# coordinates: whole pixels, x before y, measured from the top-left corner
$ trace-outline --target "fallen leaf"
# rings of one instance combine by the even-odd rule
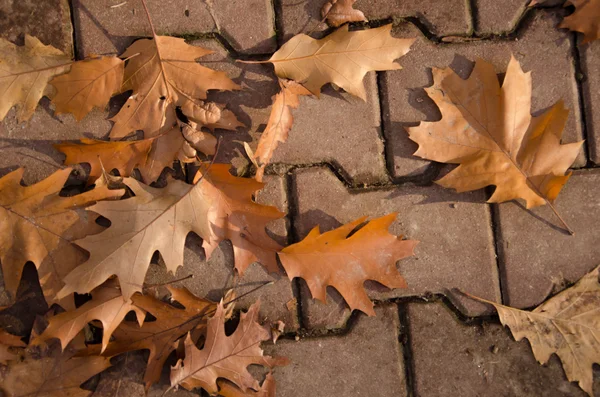
[[[585,44],[600,38],[600,0],[567,0],[565,6],[572,4],[576,9],[574,13],[565,17],[559,27],[560,28],[564,28],[583,33],[584,37],[582,44]]]
[[[272,340],[275,345],[276,343],[279,338],[284,332],[285,328],[285,324],[283,321],[279,320],[272,324],[271,328]]]
[[[189,232],[194,232],[204,239],[203,245],[208,258],[220,242],[227,239],[231,240],[234,250],[236,268],[241,273],[253,262],[258,261],[271,271],[277,272],[275,252],[281,247],[267,235],[265,228],[268,222],[279,218],[283,215],[274,207],[259,205],[252,200],[252,195],[264,185],[251,179],[233,177],[229,172],[229,164],[213,164],[209,172],[199,171],[195,179],[196,186],[176,180],[170,180],[167,187],[160,189],[147,186],[131,178],[124,179],[124,183],[134,192],[135,197],[119,201],[104,201],[88,208],[112,221],[111,227],[99,234],[90,236],[75,243],[90,252],[90,258],[64,278],[65,286],[58,295],[62,297],[74,292],[88,293],[113,275],[117,275],[125,300],[141,288],[154,251],[160,252],[168,270],[174,272],[182,265],[185,240]]]
[[[38,345],[50,339],[55,338],[59,339],[64,350],[74,337],[90,322],[94,320],[99,320],[103,325],[102,350],[103,352],[108,344],[111,336],[114,331],[130,311],[134,311],[141,327],[144,321],[145,312],[132,304],[133,302],[124,300],[116,280],[109,280],[92,292],[92,299],[76,309],[64,312],[54,316],[49,319],[49,325],[41,335],[32,340],[31,345]]]
[[[275,380],[272,373],[268,373],[260,388],[260,390],[256,391],[250,389],[245,392],[240,389],[231,383],[220,379],[217,382],[219,389],[219,395],[223,397],[275,397],[276,393],[276,387]]]
[[[258,317],[259,303],[253,304],[246,313],[242,313],[238,327],[230,336],[226,336],[224,324],[224,309],[222,303],[217,306],[217,310],[214,316],[208,320],[205,345],[201,350],[197,349],[189,335],[186,340],[185,347],[185,360],[179,360],[171,370],[171,387],[180,385],[189,390],[201,387],[211,394],[218,393],[217,378],[223,378],[229,380],[245,392],[250,389],[259,390],[258,381],[248,372],[247,367],[251,365],[261,365],[271,368],[276,365],[284,365],[288,362],[284,359],[265,356],[259,344],[270,339],[270,332],[257,322]]]
[[[402,240],[402,236],[398,237],[389,233],[388,228],[394,221],[397,214],[393,213],[370,221],[356,232],[351,234],[357,227],[366,221],[366,217],[361,218],[328,232],[321,234],[317,225],[304,240],[283,249],[279,254],[283,266],[290,280],[296,277],[303,278],[307,283],[313,298],[326,302],[326,286],[333,286],[347,302],[351,310],[358,309],[371,316],[375,315],[373,304],[368,297],[363,285],[366,280],[374,280],[390,288],[406,288],[406,282],[396,269],[396,261],[414,255],[413,251],[418,242],[413,240]]]
[[[326,19],[328,24],[334,27],[338,27],[347,22],[351,22],[368,21],[362,11],[354,9],[353,6],[356,0],[328,0],[321,9],[321,14],[322,18]]]
[[[214,123],[209,123],[202,126],[207,128],[213,132],[217,129],[221,129],[230,131],[234,131],[238,128],[246,126],[238,120],[234,113],[227,109],[224,109],[222,105],[218,105],[221,109],[221,117],[218,121]]]
[[[561,138],[568,114],[561,100],[537,118],[531,116],[531,74],[523,72],[517,60],[512,56],[502,87],[492,65],[483,60],[478,60],[469,79],[463,80],[450,69],[433,69],[434,85],[425,90],[441,109],[442,119],[436,122],[422,122],[420,126],[408,128],[409,138],[419,144],[416,156],[439,162],[461,164],[457,168],[436,183],[461,192],[479,189],[493,184],[497,187],[488,202],[497,203],[519,198],[524,199],[528,208],[552,203],[571,174],[564,175],[577,156],[583,142],[561,145]]]
[[[39,183],[26,187],[19,185],[25,169],[21,168],[8,174],[0,179],[0,257],[6,290],[14,299],[21,277],[23,268],[28,261],[33,262],[37,269],[44,296],[49,305],[57,303],[66,308],[71,307],[65,295],[59,298],[55,295],[64,285],[61,279],[85,259],[85,254],[71,242],[90,233],[96,233],[103,229],[94,223],[97,216],[81,208],[100,200],[124,195],[124,190],[110,190],[106,188],[99,188],[71,197],[61,197],[59,194],[71,172],[69,168],[57,171]]]
[[[17,46],[7,40],[0,38],[0,92],[2,93],[0,101],[0,120],[4,119],[9,110],[14,106],[18,106],[17,118],[18,122],[29,120],[32,116],[40,99],[45,95],[51,96],[55,89],[47,84],[53,77],[69,71],[71,59],[61,51],[50,45],[46,46],[38,39],[26,34],[24,46]]]
[[[299,105],[299,96],[306,96],[312,94],[301,85],[293,81],[279,79],[281,90],[274,98],[271,113],[266,127],[260,138],[256,152],[254,154],[254,158],[259,165],[256,175],[256,181],[262,181],[264,173],[265,166],[269,163],[278,144],[286,141],[293,124],[293,117],[290,108],[296,109]]]
[[[9,361],[17,359],[19,357],[11,351],[11,348],[17,347],[18,348],[26,347],[26,344],[22,341],[20,336],[13,335],[1,329],[0,330],[0,364],[5,364]]]
[[[564,28],[583,33],[584,34],[584,38],[581,44],[585,44],[600,38],[600,0],[567,0],[564,5],[565,8],[571,5],[575,7],[575,11],[570,15],[566,16],[558,27],[560,28]],[[530,3],[529,7],[544,4],[547,0],[535,0]]]
[[[185,43],[184,39],[157,35],[154,39],[141,39],[134,42],[121,57],[129,59],[125,67],[125,76],[121,92],[132,90],[133,92],[117,115],[112,119],[115,123],[109,136],[114,139],[124,137],[136,130],[143,130],[147,139],[159,134],[164,125],[167,130],[176,125],[176,107],[191,109],[192,114],[197,111],[193,108],[204,106],[194,101],[205,99],[207,91],[212,89],[233,90],[241,88],[229,79],[224,72],[218,72],[197,64],[196,59],[211,53],[211,51]]]
[[[592,366],[596,363],[600,363],[600,318],[597,311],[600,306],[600,285],[598,280],[600,275],[600,266],[581,279],[572,287],[551,298],[531,311],[520,310],[476,297],[470,296],[477,300],[493,305],[497,310],[502,324],[509,327],[516,341],[526,338],[528,339],[536,359],[542,364],[546,364],[552,355],[556,354],[560,359],[568,380],[572,382],[578,382],[580,387],[591,396],[593,396],[593,375]]]
[[[78,121],[84,118],[95,106],[102,109],[107,106],[111,97],[120,91],[123,80],[124,62],[117,57],[99,57],[73,63],[69,72],[55,78],[50,82],[56,89],[56,94],[52,100],[56,108],[56,113],[72,113]]]
[[[110,342],[102,354],[107,357],[113,356],[136,350],[150,350],[150,355],[148,359],[146,372],[144,378],[146,389],[159,380],[163,366],[172,351],[176,348],[177,340],[187,333],[196,329],[205,330],[208,317],[216,311],[216,303],[196,297],[184,288],[175,288],[168,286],[174,300],[180,303],[184,308],[178,308],[158,300],[150,296],[137,294],[132,297],[133,303],[139,308],[152,314],[157,319],[153,321],[147,321],[140,327],[138,323],[125,321],[113,333],[114,340]],[[100,346],[90,346],[84,354],[93,356],[100,353]]]
[[[112,142],[83,138],[78,142],[67,142],[53,145],[57,150],[66,155],[65,165],[72,165],[82,163],[86,163],[90,164],[90,170],[88,178],[88,184],[92,184],[101,176],[103,167],[110,172],[111,170],[116,169],[121,176],[129,176],[133,171],[133,169],[145,165],[151,148],[155,138],[137,141],[124,141]]]
[[[354,95],[366,100],[366,92],[362,81],[367,72],[372,71],[395,70],[401,69],[400,65],[392,61],[407,53],[415,39],[396,39],[390,35],[392,23],[378,28],[350,32],[347,25],[340,28],[333,33],[319,40],[314,39],[307,35],[303,34],[296,35],[282,46],[272,57],[269,61],[274,64],[276,75],[281,78],[291,79],[302,84],[315,95],[319,97],[321,88],[324,84],[333,83]]]
[[[92,392],[80,388],[80,385],[93,376],[111,366],[109,357],[92,356],[88,357],[73,357],[74,352],[70,349],[61,353],[59,349],[51,349],[51,353],[45,354],[40,359],[29,355],[24,361],[11,363],[4,371],[0,371],[0,391],[4,392],[7,397],[26,397],[30,396],[47,397],[87,397]]]

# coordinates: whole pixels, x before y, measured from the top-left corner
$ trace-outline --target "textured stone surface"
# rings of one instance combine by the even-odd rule
[[[598,239],[600,232],[600,207],[598,199],[600,192],[600,170],[583,170],[575,172],[558,197],[555,203],[556,209],[575,232],[574,236],[568,235],[561,229],[561,225],[551,210],[546,206],[527,211],[522,205],[512,202],[499,205],[499,220],[501,235],[499,243],[502,269],[504,296],[508,304],[517,307],[529,307],[541,303],[553,289],[559,290],[565,287],[564,282],[574,282],[599,264],[600,250]]]
[[[500,1],[494,0],[475,0],[475,25],[477,33],[502,33],[512,31],[525,12],[529,0],[504,0]]]
[[[368,294],[373,298],[381,300],[395,297],[436,292],[447,293],[467,313],[477,315],[489,309],[469,300],[460,299],[448,289],[457,288],[495,300],[499,298],[496,263],[488,210],[481,191],[462,194],[436,186],[420,187],[406,185],[391,189],[361,192],[349,190],[328,170],[321,167],[295,171],[294,191],[297,196],[297,206],[298,214],[294,214],[294,227],[299,238],[303,238],[314,226],[319,225],[322,231],[327,231],[362,216],[378,217],[393,212],[398,212],[398,218],[390,229],[391,233],[420,241],[416,249],[416,256],[398,261],[398,267],[410,288],[390,290],[372,282],[366,285]],[[330,327],[339,325],[340,311],[337,306],[307,299],[310,295],[304,289],[303,298],[304,318],[308,327]],[[347,312],[345,303],[342,308]]]
[[[369,73],[364,81],[368,94],[366,102],[347,93],[335,90],[330,86],[325,87],[320,99],[313,97],[301,97],[299,109],[293,111],[294,123],[287,142],[279,145],[274,154],[272,163],[299,164],[329,163],[340,169],[342,174],[353,184],[369,184],[386,182],[388,178],[383,153],[384,149],[380,134],[380,111],[375,73]],[[234,63],[226,58],[226,52],[212,40],[200,40],[193,43],[217,52],[202,59],[206,65],[214,69],[226,71],[232,79],[243,87],[243,92],[216,92],[209,95],[209,100],[226,104],[248,128],[239,128],[236,132],[221,132],[224,141],[218,161],[230,161],[245,151],[240,141],[247,141],[252,149],[256,148],[260,134],[266,126],[271,110],[272,98],[279,90],[270,65],[249,65]]]
[[[280,340],[277,344],[266,349],[268,354],[288,357],[292,361],[288,366],[275,368],[274,374],[277,384],[277,395],[288,397],[320,396],[335,397],[357,396],[400,397],[407,395],[404,377],[404,367],[402,359],[401,347],[398,342],[399,324],[396,306],[391,305],[376,308],[377,317],[368,317],[361,314],[348,334],[314,339],[302,339],[298,341]]]
[[[444,68],[450,66],[464,79],[468,77],[477,58],[481,58],[493,64],[499,74],[504,74],[512,53],[520,62],[524,70],[532,72],[533,81],[532,104],[532,113],[537,114],[551,106],[558,100],[563,99],[570,113],[563,137],[563,142],[574,142],[583,138],[583,129],[580,117],[580,110],[569,33],[554,29],[562,16],[562,12],[541,10],[535,10],[532,18],[528,19],[522,36],[517,41],[485,41],[456,44],[435,45],[426,39],[411,24],[401,24],[395,28],[394,35],[398,37],[418,37],[409,53],[400,60],[404,70],[385,72],[383,81],[384,115],[384,129],[388,145],[388,156],[392,159],[394,176],[399,177],[422,173],[427,163],[411,155],[416,151],[417,145],[408,139],[405,127],[416,125],[422,120],[435,121],[441,118],[438,107],[428,98],[423,88],[433,84],[430,67]],[[583,149],[574,166],[584,166],[586,161]]]
[[[595,41],[580,47],[581,63],[584,75],[584,79],[582,84],[586,118],[587,137],[590,147],[590,160],[597,164],[600,164],[600,41]]]
[[[542,366],[537,363],[526,340],[515,342],[510,335],[509,331],[498,324],[466,325],[460,323],[446,307],[438,303],[431,304],[410,304],[408,309],[415,374],[415,382],[416,396],[461,396],[468,397],[491,396],[531,396],[542,397],[587,396],[573,383],[568,382],[556,356],[552,356],[547,366]]]
[[[295,305],[287,303],[294,299],[291,283],[285,275],[269,275],[259,263],[253,263],[236,283],[233,266],[234,261],[232,248],[230,242],[223,242],[207,262],[202,245],[202,240],[192,233],[187,238],[184,256],[184,266],[179,268],[176,274],[172,275],[168,273],[161,259],[155,261],[150,267],[145,280],[146,284],[160,284],[191,275],[194,277],[172,285],[179,286],[184,286],[196,295],[217,301],[221,299],[229,288],[236,286],[235,292],[239,296],[269,281],[274,281],[273,285],[266,286],[236,302],[237,308],[246,308],[259,299],[261,300],[261,319],[270,322],[281,320],[286,324],[286,330],[295,330],[298,325],[297,316],[295,312]],[[257,200],[261,203],[277,206],[281,212],[287,212],[287,201],[285,183],[281,177],[268,177],[266,188],[258,194]],[[286,244],[287,236],[286,219],[273,222],[268,230],[280,244]],[[166,289],[161,288],[156,292],[160,296],[166,294]]]
[[[36,37],[46,44],[50,44],[69,55],[73,54],[72,30],[69,0],[46,0],[42,1],[32,0],[0,0],[0,37],[4,38],[19,45],[23,44],[25,33]]]
[[[466,2],[462,0],[446,0],[443,7],[435,0],[404,1],[394,0],[357,0],[355,8],[361,10],[369,20],[379,20],[391,18],[416,17],[422,22],[431,33],[441,36],[448,35],[464,34],[471,30],[469,13],[466,7]],[[322,20],[320,12],[324,2],[320,0],[297,1],[293,0],[281,0],[281,26],[283,30],[283,37],[285,41],[289,40],[293,35],[313,31],[321,31],[326,29],[327,25],[319,22]]]
[[[235,49],[242,52],[255,53],[273,51],[275,47],[273,11],[270,2],[262,0],[219,0],[210,2],[200,1],[168,0],[170,1],[148,0],[148,6],[157,34],[166,35],[194,35],[219,31]],[[151,31],[141,1],[127,2],[123,6],[113,7],[123,2],[112,0],[73,0],[75,26],[78,48],[78,56],[83,57],[92,54],[120,53],[137,37],[151,36]]]

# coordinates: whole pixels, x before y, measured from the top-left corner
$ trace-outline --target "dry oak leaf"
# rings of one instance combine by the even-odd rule
[[[439,162],[461,164],[457,168],[436,183],[461,192],[479,189],[493,184],[497,187],[488,202],[497,203],[519,198],[525,200],[528,208],[553,203],[571,174],[564,175],[577,156],[583,142],[561,145],[561,138],[568,114],[561,100],[539,117],[532,117],[530,112],[532,85],[530,72],[524,73],[516,59],[511,57],[503,84],[499,84],[497,76],[492,65],[481,59],[477,60],[473,71],[467,80],[463,80],[449,68],[443,70],[433,69],[434,85],[425,90],[439,107],[443,118],[436,122],[422,122],[420,126],[408,128],[409,138],[419,144],[416,156]]]
[[[19,122],[29,120],[33,114],[40,99],[45,95],[50,96],[54,93],[54,88],[47,84],[53,77],[68,71],[71,65],[71,59],[62,52],[50,45],[46,46],[38,39],[26,34],[24,46],[17,46],[4,39],[0,38],[0,120],[4,119],[9,110],[14,106],[18,106],[17,118]]]
[[[222,303],[220,303],[214,316],[208,320],[206,336],[206,340],[202,349],[197,349],[190,336],[186,337],[185,348],[185,359],[179,361],[171,370],[171,388],[180,385],[189,390],[200,387],[212,394],[218,393],[217,379],[221,378],[229,380],[245,392],[250,389],[259,390],[259,383],[246,369],[251,365],[260,365],[272,368],[277,365],[287,365],[287,359],[264,356],[259,343],[270,340],[271,336],[269,331],[257,322],[260,304],[256,303],[251,306],[247,313],[242,313],[239,324],[234,332],[229,337],[225,333],[225,311]]]
[[[366,100],[366,92],[362,80],[368,71],[398,70],[402,67],[393,61],[407,53],[415,39],[396,39],[390,35],[392,24],[377,28],[350,32],[347,25],[340,28],[333,33],[319,40],[314,39],[307,35],[303,34],[296,35],[282,46],[272,57],[269,61],[274,64],[276,75],[281,78],[291,79],[302,84],[315,95],[319,97],[321,88],[324,84],[333,83],[354,95]]]
[[[584,37],[582,44],[588,43],[592,41],[600,39],[600,0],[568,0],[565,5],[571,4],[575,6],[576,9],[574,13],[565,17],[559,26],[560,28],[564,28],[583,33]]]
[[[6,364],[7,361],[14,360],[19,357],[9,349],[15,347],[19,348],[26,347],[26,344],[22,341],[20,336],[13,335],[1,329],[0,330],[0,364]]]
[[[49,305],[57,303],[68,309],[71,305],[64,295],[58,299],[56,295],[63,286],[62,279],[81,262],[85,259],[85,253],[71,242],[88,234],[102,231],[101,227],[95,224],[96,215],[81,208],[100,200],[121,197],[125,190],[110,190],[106,188],[99,188],[71,197],[61,197],[59,194],[71,172],[69,168],[56,172],[37,184],[26,187],[19,185],[25,169],[21,168],[8,174],[0,179],[0,257],[6,290],[14,297],[18,288],[24,265],[29,261],[33,262],[37,269],[44,296]]]
[[[74,292],[88,293],[113,275],[117,275],[124,298],[128,299],[137,291],[141,291],[143,283],[151,258],[155,251],[159,251],[169,271],[174,272],[182,265],[185,241],[188,232],[194,232],[204,239],[203,245],[209,258],[220,242],[227,239],[231,240],[234,250],[236,268],[242,273],[252,262],[259,261],[272,272],[277,272],[276,253],[281,247],[267,235],[265,228],[267,223],[284,215],[274,207],[259,205],[252,200],[252,195],[264,185],[251,179],[239,178],[230,175],[228,164],[213,164],[209,172],[198,171],[193,186],[177,180],[170,180],[167,187],[161,189],[149,187],[131,178],[125,178],[124,182],[136,196],[125,200],[101,202],[88,208],[112,221],[111,227],[100,233],[75,242],[90,253],[90,258],[64,278],[65,286],[58,295],[62,297]]]
[[[62,352],[58,349],[51,349],[40,358],[34,358],[31,354],[23,362],[11,363],[5,370],[0,372],[0,394],[4,393],[5,397],[88,397],[92,392],[80,388],[80,385],[93,376],[110,367],[110,359],[106,357],[95,356],[91,357],[73,357],[73,349],[69,348],[66,352]]]
[[[55,105],[57,114],[64,113],[72,113],[78,121],[84,118],[95,106],[102,109],[108,104],[111,97],[120,91],[123,80],[124,63],[119,57],[99,57],[86,60],[75,62],[68,73],[56,77],[50,82],[56,89],[56,95],[51,99]]]
[[[328,24],[334,27],[338,27],[347,22],[351,22],[368,21],[362,11],[354,9],[353,6],[356,0],[328,0],[321,9],[321,14],[322,18],[326,19]]]
[[[308,90],[301,85],[293,81],[279,79],[281,90],[274,98],[271,113],[266,127],[259,140],[257,149],[253,156],[258,164],[258,169],[256,175],[256,181],[262,181],[265,166],[269,163],[278,144],[286,141],[293,124],[293,117],[290,108],[297,109],[299,105],[299,96],[306,96],[312,94]]]
[[[326,302],[326,286],[333,286],[347,302],[351,310],[358,309],[371,316],[375,315],[373,305],[366,292],[363,285],[366,280],[374,280],[389,288],[406,288],[407,284],[396,268],[396,261],[414,255],[414,249],[418,242],[413,240],[402,240],[402,236],[396,236],[389,233],[388,229],[398,214],[393,213],[372,220],[352,234],[355,229],[366,221],[367,217],[360,218],[331,231],[321,234],[317,225],[301,242],[285,247],[279,254],[283,266],[291,281],[295,277],[303,278],[307,283],[313,298]]]
[[[91,292],[92,299],[76,309],[61,313],[50,318],[48,326],[41,335],[32,340],[31,345],[37,345],[53,338],[59,338],[63,349],[67,346],[88,323],[98,319],[101,323],[103,329],[102,346],[102,352],[107,346],[112,334],[130,311],[134,311],[141,327],[145,318],[145,312],[131,302],[123,299],[117,280],[111,279]]]
[[[566,7],[570,5],[575,6],[575,11],[570,15],[565,17],[558,27],[560,28],[564,28],[583,33],[584,37],[582,44],[585,44],[600,38],[600,0],[567,0],[564,5]],[[546,0],[535,0],[530,3],[530,7],[541,4],[545,4]]]
[[[163,366],[169,356],[177,347],[177,340],[189,332],[205,332],[208,317],[216,312],[216,303],[205,299],[198,298],[186,289],[167,286],[172,295],[172,299],[180,303],[184,308],[178,308],[146,295],[135,294],[132,298],[133,303],[139,308],[152,314],[157,320],[144,322],[142,326],[135,322],[125,321],[113,332],[113,339],[102,354],[100,346],[91,346],[84,354],[93,356],[99,354],[109,357],[137,350],[149,350],[150,354],[148,359],[146,372],[144,378],[146,389],[159,380]]]
[[[496,306],[502,324],[510,328],[514,338],[518,341],[524,338],[528,339],[536,359],[542,364],[546,364],[550,358],[552,354],[556,354],[560,359],[568,380],[572,382],[576,381],[584,391],[593,397],[593,374],[592,367],[594,363],[600,363],[600,318],[598,312],[600,305],[600,266],[578,280],[575,285],[554,296],[531,311],[520,310],[476,297],[470,296],[475,299]]]
[[[133,92],[117,115],[112,119],[115,123],[109,136],[114,139],[124,137],[137,130],[144,130],[146,138],[156,136],[164,125],[168,130],[176,124],[176,107],[203,107],[204,103],[200,101],[206,98],[207,91],[212,89],[225,90],[239,89],[240,87],[228,78],[225,73],[212,70],[197,63],[196,59],[211,53],[212,51],[187,44],[184,39],[156,35],[154,39],[142,39],[133,43],[121,57],[129,58],[125,67],[125,76],[121,92],[133,90]]]
[[[130,176],[134,169],[146,164],[147,159],[153,144],[154,138],[137,141],[123,141],[111,142],[84,138],[77,142],[67,142],[53,145],[57,150],[66,155],[65,165],[70,165],[82,163],[86,163],[90,164],[90,170],[88,178],[88,184],[91,184],[102,175],[103,168],[109,172],[115,168],[121,176]]]
[[[179,125],[158,136],[138,141],[103,141],[84,138],[77,142],[67,142],[53,145],[55,148],[66,155],[65,164],[69,165],[81,163],[89,163],[91,168],[89,173],[88,184],[94,183],[102,174],[102,169],[110,171],[115,169],[124,177],[131,176],[135,168],[139,169],[141,175],[144,182],[151,183],[157,180],[164,169],[172,166],[175,159],[178,158],[185,162],[190,162],[190,158],[184,155],[184,149],[195,159],[196,151],[200,151],[207,155],[214,155],[217,141],[213,135],[202,131],[198,131],[187,125],[183,125],[183,132]]]
[[[231,383],[220,379],[217,382],[219,389],[219,395],[223,397],[275,397],[276,393],[276,385],[275,380],[272,373],[268,373],[260,388],[260,390],[256,391],[250,389],[245,392],[240,389]]]

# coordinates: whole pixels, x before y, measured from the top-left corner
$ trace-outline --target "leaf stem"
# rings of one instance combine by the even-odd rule
[[[271,63],[271,61],[267,60],[259,61],[255,61],[239,60],[235,60],[236,63],[253,64],[262,64]]]
[[[141,2],[145,11],[154,39],[156,39],[156,33],[150,14],[147,5],[146,0],[141,0]]]
[[[193,273],[184,277],[170,281],[162,283],[154,284],[148,284],[143,287],[149,289],[172,284],[189,279],[194,277]]]
[[[552,210],[558,219],[559,219],[563,226],[571,236],[575,235],[575,233],[568,225],[558,212],[553,204],[553,203],[546,199],[546,202],[548,205]]]

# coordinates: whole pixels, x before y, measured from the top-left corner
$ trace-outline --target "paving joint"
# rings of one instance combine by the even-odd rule
[[[416,383],[415,368],[413,356],[411,332],[410,329],[410,320],[407,305],[405,302],[400,304],[396,304],[398,311],[399,320],[398,341],[402,348],[402,352],[404,364],[404,374],[406,385],[407,397],[417,397],[416,388]]]

